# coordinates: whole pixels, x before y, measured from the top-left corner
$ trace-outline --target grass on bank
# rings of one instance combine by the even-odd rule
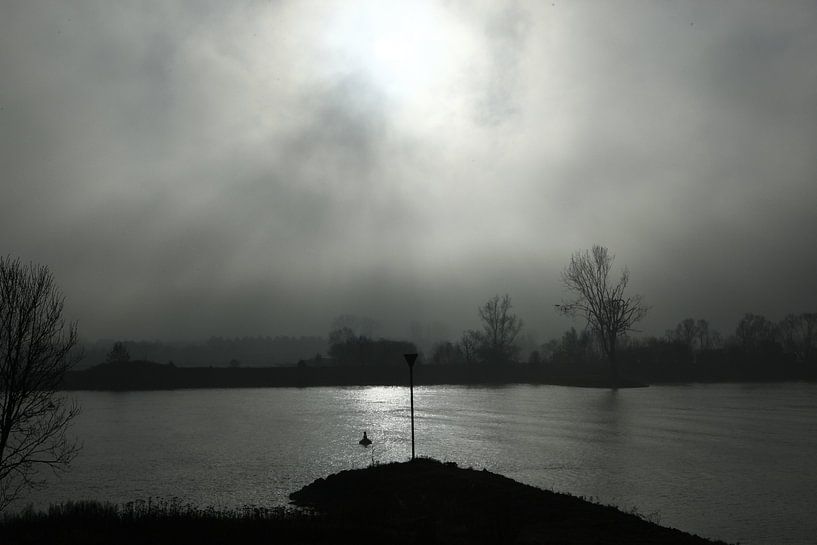
[[[28,508],[19,513],[6,516],[0,525],[0,543],[7,545],[50,543],[70,545],[89,544],[200,544],[313,543],[347,543],[339,529],[324,515],[290,507],[277,507],[271,508],[248,506],[238,509],[203,508],[181,502],[177,497],[170,500],[138,501],[120,505],[95,501],[73,501],[50,506],[46,512]]]

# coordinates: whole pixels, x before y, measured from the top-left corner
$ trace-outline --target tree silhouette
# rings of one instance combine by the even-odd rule
[[[495,363],[514,361],[518,352],[518,348],[515,343],[523,325],[522,320],[515,314],[511,312],[512,305],[510,296],[506,294],[501,297],[496,295],[480,306],[478,310],[482,325],[478,353],[483,361]]]
[[[741,348],[747,352],[754,352],[764,349],[768,349],[775,341],[776,328],[774,323],[764,316],[751,313],[746,313],[737,324],[735,332],[735,336]]]
[[[481,341],[481,332],[472,329],[464,331],[458,345],[463,355],[465,363],[471,364],[476,362],[476,354]]]
[[[788,352],[794,355],[797,361],[812,361],[817,350],[817,313],[804,313],[797,315],[793,314],[789,314],[780,321],[777,327],[784,349]]]
[[[695,326],[700,350],[710,350],[720,343],[720,336],[718,332],[711,328],[709,322],[704,319],[698,319]]]
[[[620,336],[633,329],[633,325],[645,316],[648,309],[640,295],[629,295],[625,294],[629,280],[629,273],[625,266],[617,282],[611,276],[612,264],[615,256],[609,252],[607,248],[599,245],[594,245],[592,249],[574,253],[569,263],[563,270],[561,276],[564,286],[572,295],[573,299],[556,306],[559,313],[573,317],[582,316],[599,339],[602,349],[610,364],[611,382],[612,388],[618,385],[617,346]]]
[[[62,316],[64,299],[47,267],[34,265],[23,266],[18,259],[0,256],[0,511],[27,489],[44,485],[44,481],[37,477],[37,470],[44,467],[57,471],[64,470],[77,453],[78,445],[66,438],[66,428],[80,410],[76,404],[56,393],[66,372],[79,358],[75,323],[66,324]]]
[[[130,361],[130,356],[129,352],[125,346],[122,342],[115,342],[110,352],[106,356],[106,363],[124,363]]]
[[[686,318],[677,325],[672,335],[672,339],[682,343],[687,346],[691,354],[695,349],[695,343],[698,338],[698,332],[696,322],[693,318]]]
[[[438,365],[457,365],[465,362],[465,356],[460,346],[449,341],[444,341],[436,344],[433,348],[431,362]]]

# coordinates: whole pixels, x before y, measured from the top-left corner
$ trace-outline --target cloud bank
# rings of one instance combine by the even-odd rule
[[[658,335],[686,316],[708,318],[726,334],[745,311],[773,317],[817,308],[817,231],[817,64],[817,11],[812,3],[688,2],[664,4],[564,2],[386,4],[362,2],[159,2],[135,5],[85,2],[4,3],[0,10],[0,251],[51,266],[85,337],[192,338],[212,335],[323,334],[338,313],[365,314],[381,321],[383,334],[408,336],[414,321],[453,333],[476,323],[476,306],[494,294],[508,292],[532,334],[544,341],[570,325],[552,310],[563,296],[558,274],[572,252],[599,243],[609,246],[632,272],[631,284],[653,307],[643,329]],[[401,45],[398,39],[423,42],[423,50]]]

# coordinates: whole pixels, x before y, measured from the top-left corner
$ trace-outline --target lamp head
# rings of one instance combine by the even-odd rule
[[[412,368],[418,356],[418,354],[414,353],[410,353],[408,354],[404,354],[404,357],[409,367]]]

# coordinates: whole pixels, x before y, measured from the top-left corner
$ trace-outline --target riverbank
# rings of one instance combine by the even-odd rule
[[[223,367],[192,367],[186,368],[146,361],[131,361],[125,363],[100,365],[92,368],[67,373],[61,386],[65,390],[102,390],[119,391],[224,388],[362,386],[408,386],[408,368],[404,365],[356,366],[227,368]],[[531,365],[471,365],[467,366],[417,365],[414,369],[414,384],[418,386],[449,385],[488,386],[518,384],[541,384],[609,388],[609,375],[605,372],[579,373]],[[647,386],[643,382],[622,378],[618,387],[634,387]]]
[[[87,369],[68,372],[60,388],[66,390],[96,390],[119,391],[226,388],[361,386],[405,386],[408,382],[408,368],[403,364],[340,366],[221,367],[181,367],[142,360],[102,364]],[[472,365],[419,365],[414,366],[414,384],[420,386],[457,385],[474,386],[497,386],[519,384],[532,384],[603,388],[610,388],[609,367],[605,364],[590,366],[555,366],[544,364]],[[778,365],[772,373],[750,366],[725,369],[701,364],[693,367],[678,365],[671,372],[651,373],[649,365],[639,367],[627,366],[622,370],[618,384],[619,388],[642,387],[651,384],[669,384],[688,383],[817,381],[817,366]]]
[[[233,511],[219,511],[182,505],[178,501],[131,504],[119,507],[93,502],[68,503],[51,509],[48,513],[27,512],[6,518],[0,525],[0,542],[10,545],[42,543],[77,544],[227,544],[296,543],[307,544],[376,542],[400,544],[557,543],[569,545],[624,544],[711,545],[719,543],[655,524],[636,515],[567,495],[538,489],[488,471],[458,468],[455,464],[419,458],[412,462],[392,463],[338,473],[316,481],[289,496],[298,508],[263,509],[250,507]]]

